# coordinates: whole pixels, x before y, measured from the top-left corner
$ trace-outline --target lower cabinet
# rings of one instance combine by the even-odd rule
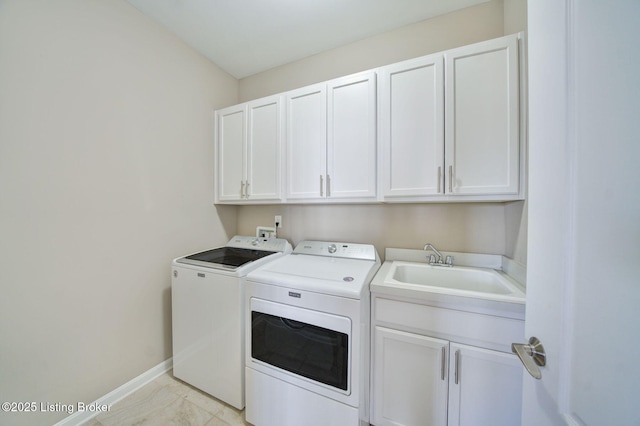
[[[448,425],[481,425],[508,426],[519,425],[521,421],[522,387],[522,364],[515,355],[507,353],[458,344],[450,343],[449,358],[449,378]]]
[[[401,329],[402,325],[397,328],[377,325],[374,315],[373,339],[372,402],[372,425],[379,426],[479,425],[506,426],[519,425],[521,421],[522,365],[514,354],[465,344]],[[423,306],[437,313],[431,318],[437,320],[438,308]]]
[[[374,369],[374,387],[373,391],[374,409],[373,424],[379,426],[394,425],[447,425],[447,411],[448,389],[446,366],[449,342],[412,333],[375,326]]]

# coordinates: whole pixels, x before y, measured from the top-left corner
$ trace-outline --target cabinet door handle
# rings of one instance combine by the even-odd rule
[[[460,361],[460,350],[456,350],[455,355],[455,385],[459,384],[460,372],[460,366],[461,368]]]
[[[447,347],[443,346],[441,352],[442,350],[441,359],[442,359],[441,366],[441,380],[445,381],[446,363],[446,348]]]
[[[441,182],[442,172],[442,168],[443,167],[439,166],[437,172],[437,193],[441,193]]]
[[[249,186],[250,184],[248,180],[246,181],[245,182],[245,198],[248,199],[249,195]]]
[[[327,197],[330,197],[331,185],[331,180],[330,175],[327,175],[327,186],[326,191]]]
[[[449,167],[449,192],[452,193],[453,191],[453,171],[453,167],[451,164]]]
[[[323,194],[323,175],[320,175],[320,197],[321,197],[325,196]]]
[[[244,198],[245,196],[245,185],[244,180],[241,180],[241,189],[240,194],[241,198]]]

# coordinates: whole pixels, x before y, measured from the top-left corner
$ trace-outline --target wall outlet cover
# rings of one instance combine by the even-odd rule
[[[271,238],[276,236],[276,229],[273,227],[262,226],[258,226],[256,229],[256,236],[258,237],[267,238]]]

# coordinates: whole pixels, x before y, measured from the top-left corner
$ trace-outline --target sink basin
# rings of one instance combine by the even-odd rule
[[[432,266],[428,264],[394,261],[391,266],[385,278],[384,284],[422,291],[427,291],[454,295],[524,303],[525,295],[517,283],[501,272],[492,269],[456,266],[452,267]]]

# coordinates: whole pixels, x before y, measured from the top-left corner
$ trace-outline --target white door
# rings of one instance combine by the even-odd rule
[[[281,200],[282,126],[282,104],[280,96],[274,96],[249,102],[248,107],[247,163],[246,199],[250,200],[268,200],[277,201]]]
[[[328,95],[327,176],[327,198],[368,198],[375,199],[376,193],[376,81],[374,72],[367,72],[330,81],[328,85]]]
[[[519,70],[518,35],[512,35],[455,49],[445,53],[446,88],[445,141],[446,193],[479,195],[490,194],[516,195],[519,191]]]
[[[640,375],[640,159],[639,119],[640,111],[640,32],[636,29],[640,18],[640,1],[622,0],[616,2],[565,0],[528,1],[530,153],[528,256],[526,335],[540,338],[547,352],[547,365],[541,368],[542,379],[538,381],[525,373],[523,380],[523,425],[583,424],[592,425],[640,425],[638,386]]]
[[[326,84],[320,84],[288,92],[286,97],[287,131],[286,144],[287,148],[287,199],[318,199],[326,196],[326,152],[327,136],[326,121],[327,113]]]
[[[380,76],[380,134],[382,173],[382,188],[384,198],[403,197],[421,197],[437,195],[443,190],[444,138],[444,82],[443,57],[440,53],[383,67]]]

